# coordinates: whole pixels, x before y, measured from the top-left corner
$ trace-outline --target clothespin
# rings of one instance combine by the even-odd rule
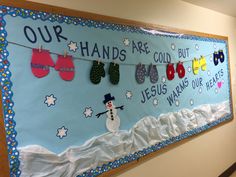
[[[64,59],[67,55],[67,52],[68,51],[64,50]]]
[[[39,45],[39,52],[43,51],[42,50],[42,45]]]

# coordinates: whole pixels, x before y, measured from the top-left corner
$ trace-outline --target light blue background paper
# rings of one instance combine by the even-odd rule
[[[129,130],[138,121],[144,117],[150,115],[158,117],[162,113],[172,112],[186,108],[192,109],[198,105],[218,103],[229,99],[229,78],[227,64],[228,60],[226,43],[222,41],[202,40],[202,38],[189,40],[191,39],[170,37],[118,31],[76,25],[29,19],[24,19],[20,17],[12,17],[8,15],[4,17],[6,21],[7,40],[37,49],[40,44],[43,48],[55,53],[62,54],[66,48],[68,52],[68,45],[71,40],[78,43],[88,41],[92,47],[95,42],[100,46],[104,45],[127,50],[125,62],[117,60],[120,65],[120,81],[118,85],[112,85],[109,80],[108,70],[111,59],[101,59],[105,64],[106,77],[102,79],[101,83],[97,85],[91,83],[89,77],[92,61],[98,59],[98,57],[82,57],[80,48],[75,52],[69,52],[73,57],[88,59],[84,60],[74,59],[75,71],[75,78],[71,81],[63,81],[59,76],[58,72],[51,68],[48,76],[40,79],[35,77],[31,72],[30,64],[32,53],[31,49],[26,48],[9,43],[7,49],[9,52],[10,69],[12,74],[11,80],[13,84],[13,88],[12,86],[14,106],[17,136],[19,147],[36,144],[43,146],[54,152],[59,153],[71,146],[77,146],[82,144],[94,136],[97,136],[107,132],[105,124],[106,120],[106,114],[97,119],[95,115],[100,112],[106,111],[103,103],[104,95],[110,92],[115,98],[114,105],[119,106],[124,105],[124,110],[118,110],[118,114],[121,120],[120,130]],[[154,51],[170,52],[172,58],[172,62],[185,61],[184,65],[189,83],[188,87],[184,89],[179,98],[179,106],[174,105],[169,105],[167,98],[175,88],[184,79],[179,79],[177,73],[172,81],[167,81],[166,74],[166,64],[158,64],[157,66],[159,77],[157,84],[151,84],[149,77],[145,77],[145,83],[140,85],[135,81],[135,68],[138,63],[154,64],[153,55]],[[145,103],[141,103],[142,97],[142,91],[155,85],[163,86],[162,77],[166,78],[166,83],[167,93],[159,95],[153,97]],[[206,56],[207,64],[207,71],[200,70],[198,75],[194,75],[192,71],[188,73],[188,67],[192,68],[192,64],[191,60],[195,57],[199,58],[202,55]],[[151,52],[147,54],[132,53],[131,40],[138,41],[147,42]],[[218,81],[224,81],[223,85],[219,90],[216,83],[211,89],[207,91],[206,84],[222,68],[225,75]],[[28,41],[24,35],[23,29],[25,25],[29,26],[37,32],[38,39],[37,43],[33,44]],[[42,28],[46,25],[48,28],[54,40],[50,43],[43,42],[37,30],[38,26]],[[223,48],[225,56],[225,62],[215,66],[211,59],[213,52]],[[53,31],[53,26],[59,25],[63,28],[62,35],[67,37],[68,40],[57,41]],[[48,107],[44,102],[45,96],[53,94],[57,99],[55,106]],[[56,137],[57,129],[63,126],[68,127],[68,135],[62,139]],[[192,88],[192,81],[203,77],[203,82],[202,93],[199,93],[199,87],[195,89]],[[178,54],[178,48],[189,48],[189,57],[179,59]],[[92,117],[86,119],[83,113],[86,107],[91,107],[93,111]],[[131,91],[133,96],[130,100],[126,98],[126,91]],[[124,46],[123,41],[127,37],[130,42],[130,46]],[[158,106],[153,105],[153,99],[158,99]],[[56,62],[58,56],[51,54],[52,59]],[[175,50],[171,50],[171,44],[175,44]],[[194,101],[193,105],[190,104],[190,100]],[[198,51],[195,45],[199,46]],[[217,88],[218,93],[214,92]]]

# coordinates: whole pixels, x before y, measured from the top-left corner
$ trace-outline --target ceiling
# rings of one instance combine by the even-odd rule
[[[236,0],[184,0],[182,1],[188,2],[192,4],[193,4],[206,8],[223,13],[227,15],[233,16],[236,17]]]

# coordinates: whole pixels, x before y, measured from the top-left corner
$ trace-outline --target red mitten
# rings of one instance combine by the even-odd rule
[[[179,62],[177,65],[176,71],[177,71],[179,78],[183,78],[185,75],[185,69],[182,62]]]
[[[175,79],[174,78],[174,74],[175,72],[174,68],[174,64],[169,63],[167,66],[166,74],[168,79],[169,80]]]
[[[59,71],[59,74],[62,79],[66,81],[70,81],[73,80],[75,73],[74,65],[72,60],[72,56],[65,56],[65,57],[61,55],[58,55],[58,59],[56,63],[55,70]]]
[[[49,66],[54,67],[54,63],[50,55],[49,51],[45,50],[38,51],[40,50],[38,49],[33,49],[32,52],[31,67],[32,72],[36,77],[40,78],[44,77],[49,74]]]

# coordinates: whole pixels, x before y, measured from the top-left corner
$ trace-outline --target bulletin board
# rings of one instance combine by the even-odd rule
[[[189,137],[196,135],[232,119],[232,107],[229,60],[228,43],[227,37],[213,35],[174,29],[109,17],[102,16],[32,3],[13,3],[4,1],[0,8],[0,70],[2,110],[1,126],[4,148],[8,151],[1,150],[2,158],[7,158],[6,162],[9,167],[10,176],[49,176],[53,177],[64,176],[79,177],[90,176],[98,176],[146,156]]]

